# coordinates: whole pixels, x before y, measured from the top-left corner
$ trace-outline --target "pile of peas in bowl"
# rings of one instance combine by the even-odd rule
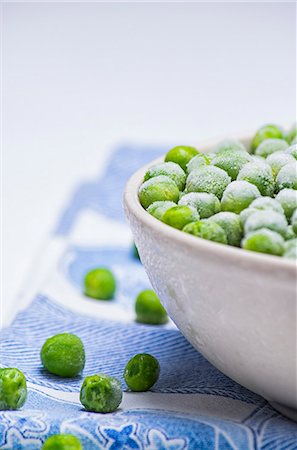
[[[165,156],[164,162],[155,165],[148,169],[138,192],[140,203],[152,216],[168,225],[197,237],[257,252],[280,256],[295,260],[297,256],[297,128],[296,124],[287,132],[277,125],[265,125],[256,132],[248,148],[239,140],[227,140],[218,144],[211,153],[204,153],[193,147],[185,146],[174,147]]]

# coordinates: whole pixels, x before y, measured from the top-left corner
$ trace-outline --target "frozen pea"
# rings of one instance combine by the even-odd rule
[[[187,179],[186,186],[186,192],[204,192],[214,194],[220,200],[224,191],[228,185],[231,181],[231,179],[227,173],[223,170],[213,165],[209,165],[195,170],[190,173]]]
[[[283,139],[283,132],[281,128],[277,125],[271,124],[267,124],[258,129],[251,143],[251,150],[254,152],[259,145],[265,140],[271,138]]]
[[[238,175],[237,180],[244,180],[249,182],[255,185],[263,196],[270,196],[274,195],[275,185],[274,179],[271,168],[267,163],[257,162],[253,161],[244,165],[240,171]]]
[[[167,153],[165,157],[165,162],[171,161],[177,164],[186,172],[187,166],[187,165],[191,159],[199,153],[197,149],[193,147],[189,146],[176,146]]]
[[[120,381],[116,378],[100,373],[99,374],[88,376],[84,379],[80,392],[80,401],[87,411],[90,411],[100,413],[107,413],[115,411],[122,401],[122,390]]]
[[[99,267],[91,270],[86,273],[84,280],[84,292],[86,296],[96,299],[101,300],[109,300],[113,298],[116,290],[116,280],[113,274],[109,269],[103,267]]]
[[[297,144],[295,143],[285,150],[285,153],[288,154],[289,154],[294,157],[295,160],[297,160]]]
[[[220,202],[215,195],[202,192],[192,192],[184,195],[179,201],[179,205],[191,206],[197,209],[201,219],[207,218],[221,211],[221,207]]]
[[[239,215],[232,212],[220,212],[208,218],[207,221],[213,222],[219,225],[225,231],[227,239],[228,245],[239,246],[242,236],[243,231],[241,221]]]
[[[246,181],[234,181],[229,184],[224,192],[221,202],[222,211],[229,211],[238,214],[243,210],[247,208],[254,200],[260,197],[260,193],[258,189],[255,185],[250,183]]]
[[[178,205],[167,210],[162,217],[162,221],[168,225],[181,230],[186,224],[199,220],[199,216],[198,211],[194,208],[190,206]]]
[[[159,220],[162,220],[162,217],[165,212],[172,207],[176,206],[176,203],[169,201],[158,201],[153,203],[147,208],[147,212],[148,212],[153,216]]]
[[[241,221],[243,225],[244,225],[248,218],[254,213],[258,211],[259,210],[250,206],[249,207],[241,211],[240,216]]]
[[[290,163],[282,167],[278,174],[276,178],[276,183],[279,190],[281,190],[287,188],[297,190],[297,162],[293,162],[295,163]]]
[[[257,230],[250,233],[244,238],[242,243],[242,247],[246,250],[269,254],[273,255],[280,256],[284,253],[284,239],[278,233],[266,228],[261,229]]]
[[[297,123],[295,123],[291,128],[285,135],[285,138],[290,145],[295,138],[296,140],[297,134]]]
[[[82,446],[78,438],[77,439],[74,435],[68,434],[58,434],[50,437],[46,440],[41,450],[83,450]]]
[[[206,155],[201,153],[195,156],[191,159],[187,165],[187,173],[189,173],[196,169],[200,168],[201,166],[205,166],[210,164],[210,162]]]
[[[0,368],[0,411],[7,410],[16,410],[23,406],[27,398],[27,385],[25,375],[19,369],[15,368]]]
[[[288,259],[291,259],[296,260],[297,258],[297,238],[295,238],[285,242],[285,251],[283,256]]]
[[[288,240],[290,240],[296,237],[296,235],[293,229],[293,226],[291,225],[290,224],[287,228],[287,232],[285,238],[286,242]]]
[[[274,177],[276,177],[283,166],[284,166],[295,161],[294,157],[290,154],[288,154],[284,152],[279,151],[270,155],[266,160],[266,161],[270,166],[272,170]]]
[[[294,234],[297,235],[297,210],[296,208],[292,215],[291,220],[291,224]]]
[[[227,244],[227,239],[226,234],[222,227],[214,222],[204,221],[197,221],[199,222],[188,223],[183,229],[184,233],[185,232],[204,239],[209,240],[220,243]]]
[[[284,211],[281,205],[276,199],[267,196],[265,197],[260,197],[256,199],[251,203],[250,208],[253,208],[259,210],[271,210],[279,213],[284,214]]]
[[[168,317],[166,311],[162,305],[156,293],[152,290],[148,289],[140,292],[137,297],[135,303],[136,321],[142,323],[154,325],[158,325],[166,323],[168,321]]]
[[[244,165],[251,161],[251,156],[245,151],[234,151],[229,150],[229,151],[220,152],[216,156],[212,161],[211,164],[222,169],[228,173],[232,180],[236,179],[240,170],[241,170]]]
[[[179,190],[176,184],[172,179],[167,176],[160,175],[152,178],[146,181],[140,186],[138,195],[141,204],[144,208],[148,208],[151,204],[157,201],[170,201],[177,202],[179,199]]]
[[[144,392],[149,390],[157,381],[159,377],[160,371],[160,366],[158,360],[150,354],[142,353],[134,356],[129,360],[124,370],[123,376],[128,387],[133,391],[140,392]]]
[[[255,154],[264,157],[262,158],[266,158],[270,155],[278,151],[284,151],[287,147],[288,149],[288,144],[285,140],[281,139],[270,139],[272,138],[262,141],[261,143],[257,148],[255,152]]]
[[[151,167],[146,173],[144,177],[144,182],[154,177],[162,175],[167,176],[173,180],[181,191],[184,189],[186,179],[186,175],[182,168],[177,164],[173,162],[166,162]]]
[[[242,142],[237,140],[226,139],[218,144],[213,151],[217,154],[223,153],[227,151],[228,153],[239,152],[237,151],[247,152],[246,148]]]
[[[297,191],[292,189],[283,189],[277,194],[275,198],[281,205],[288,220],[290,220],[292,215],[294,211],[297,207]]]
[[[211,162],[216,155],[217,154],[213,152],[209,152],[205,155],[207,155],[207,158],[209,162],[210,164]]]
[[[283,236],[285,238],[287,231],[288,224],[286,219],[284,215],[271,210],[265,210],[263,211],[258,211],[251,215],[245,222],[244,227],[245,234],[255,231],[262,228],[266,228],[276,232]]]

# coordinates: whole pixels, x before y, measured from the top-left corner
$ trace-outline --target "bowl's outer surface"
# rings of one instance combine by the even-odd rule
[[[234,380],[270,400],[297,410],[297,393],[296,310],[296,264],[278,257],[259,254],[203,240],[167,226],[150,215],[143,209],[138,200],[138,189],[150,164],[132,176],[127,184],[124,196],[124,207],[143,264],[153,287],[160,298],[170,316],[187,339],[216,367]],[[211,145],[202,147],[208,152]],[[249,141],[246,136],[243,141]]]

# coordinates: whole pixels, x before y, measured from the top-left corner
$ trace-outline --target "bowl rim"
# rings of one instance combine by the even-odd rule
[[[144,173],[153,165],[165,161],[163,156],[143,166],[132,175],[126,184],[124,192],[124,206],[142,223],[153,229],[166,239],[172,239],[178,242],[188,249],[195,250],[207,251],[217,256],[226,259],[232,260],[236,263],[240,262],[245,263],[263,265],[267,271],[270,267],[273,271],[278,268],[296,275],[297,271],[297,265],[295,261],[277,256],[245,250],[241,248],[206,240],[181,231],[170,226],[162,222],[151,215],[144,209],[139,200],[138,195],[138,190],[143,181]],[[201,143],[197,148],[204,148],[206,152],[219,142],[227,139],[226,136],[222,138],[214,140],[215,139],[208,140]],[[248,133],[235,136],[236,139],[246,142],[250,141],[252,134]]]

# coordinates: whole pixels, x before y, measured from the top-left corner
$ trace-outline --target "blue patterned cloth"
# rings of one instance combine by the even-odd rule
[[[40,267],[49,254],[54,262],[39,286],[24,295],[26,307],[18,313],[11,326],[1,332],[1,367],[19,367],[26,374],[29,392],[27,402],[21,410],[0,412],[0,448],[38,450],[48,436],[57,433],[72,433],[79,437],[85,450],[101,449],[118,450],[141,449],[153,450],[222,449],[297,450],[297,425],[279,414],[262,398],[242,387],[221,373],[187,342],[173,324],[162,326],[150,326],[134,323],[133,301],[139,291],[151,286],[139,261],[134,258],[131,249],[131,237],[125,224],[122,209],[122,192],[127,179],[137,168],[162,154],[162,149],[122,147],[121,148],[115,152],[101,177],[78,187],[69,203],[65,208],[50,240],[48,253],[40,256]],[[47,373],[41,366],[39,352],[45,338],[60,332],[73,332],[82,338],[86,349],[86,366],[82,375],[71,379],[63,379]],[[79,401],[79,390],[84,376],[101,372],[120,378],[124,391],[123,404],[115,413],[103,415],[85,412]],[[161,366],[160,378],[151,391],[146,393],[127,393],[122,374],[127,360],[138,352],[147,352],[157,356]],[[97,302],[83,297],[82,281],[86,271],[98,265],[110,267],[116,275],[118,286],[116,297],[112,302]],[[32,283],[36,274],[31,273]]]

